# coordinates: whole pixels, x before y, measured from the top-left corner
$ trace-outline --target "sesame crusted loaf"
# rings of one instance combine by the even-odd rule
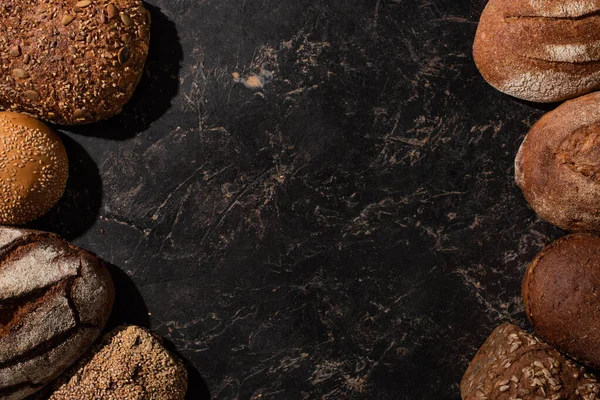
[[[142,75],[148,51],[150,16],[140,0],[1,0],[0,5],[0,110],[23,112],[53,123],[70,125],[92,123],[119,114],[132,95]]]
[[[476,65],[487,82],[497,89],[507,94],[526,100],[540,102],[553,102],[575,97],[600,88],[600,0],[559,1],[555,0],[490,0],[482,13],[475,38],[473,52]]]
[[[129,400],[184,400],[187,388],[187,371],[183,363],[162,346],[160,339],[144,328],[133,326],[125,326],[116,329],[105,336],[101,344],[88,353],[79,362],[52,385],[56,389],[48,400],[69,400],[73,399],[84,400],[102,399]]]
[[[532,400],[544,399],[559,400],[594,400],[600,391],[600,387],[595,376],[562,355],[558,351],[523,331],[515,325],[505,323],[497,327],[478,351],[464,375],[460,387],[463,400],[507,400],[511,399]]]
[[[80,358],[99,336],[108,318],[114,299],[114,287],[110,275],[100,260],[91,254],[72,245],[56,235],[37,231],[0,227],[0,400],[20,400],[40,389]]]

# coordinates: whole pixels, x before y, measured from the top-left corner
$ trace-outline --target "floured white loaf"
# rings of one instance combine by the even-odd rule
[[[86,251],[76,247],[54,234],[30,230],[0,227],[0,400],[20,400],[37,391],[80,358],[99,336],[107,320],[114,301],[114,287],[110,275],[99,259]]]

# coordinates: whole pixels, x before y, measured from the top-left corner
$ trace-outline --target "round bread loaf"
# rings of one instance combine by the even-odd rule
[[[560,101],[578,96],[600,88],[600,1],[594,0],[570,1],[542,0],[490,0],[482,13],[475,37],[473,52],[476,65],[487,82],[497,89],[507,94],[526,100],[540,102],[551,102]]]
[[[593,93],[567,102],[545,115],[533,126],[520,147],[515,163],[515,179],[533,210],[543,219],[565,230],[573,232],[600,232],[600,93]]]
[[[0,5],[0,92],[0,109],[27,113],[47,121],[60,124],[84,124],[98,121],[118,114],[131,97],[142,75],[148,51],[150,16],[140,0],[68,0],[58,1],[36,0],[1,0]]]
[[[522,284],[522,292],[526,313],[537,334],[561,351],[594,368],[600,368],[600,238],[589,234],[573,234],[555,241],[540,252],[527,268]]]
[[[0,112],[0,224],[14,225],[27,223],[43,215],[58,202],[64,191],[68,177],[68,161],[66,151],[59,137],[47,126],[31,117],[10,112]]]
[[[20,400],[40,389],[80,358],[100,335],[109,315],[114,299],[114,287],[110,275],[100,260],[91,254],[72,245],[56,235],[37,231],[0,227],[0,400]]]
[[[506,323],[496,328],[479,350],[473,359],[463,377],[460,387],[462,400],[506,400],[515,399],[528,400],[551,399],[595,399],[600,390],[600,385],[593,374],[568,359],[552,347],[514,325]]]
[[[56,389],[48,400],[95,399],[146,400],[184,400],[187,388],[187,371],[183,363],[162,346],[159,339],[145,329],[134,326],[125,326],[116,329],[105,336],[102,343],[84,357],[54,385]]]

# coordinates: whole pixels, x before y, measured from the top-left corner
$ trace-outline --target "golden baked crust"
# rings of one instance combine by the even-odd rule
[[[106,119],[119,113],[131,97],[142,75],[148,51],[150,16],[140,0],[1,0],[0,5],[0,109],[27,113],[47,121],[60,124],[84,124]]]
[[[59,201],[65,189],[68,177],[68,161],[66,151],[59,137],[47,126],[35,119],[26,115],[9,112],[0,112],[0,224],[15,225],[23,224],[34,220],[46,213]]]
[[[122,326],[105,335],[101,344],[93,349],[53,385],[55,390],[48,400],[97,399],[144,400],[184,400],[187,388],[187,370],[181,361],[163,347],[159,338],[145,329],[137,326]]]
[[[563,229],[573,232],[600,232],[600,106],[600,93],[593,93],[567,102],[542,117],[530,130],[520,148],[515,161],[515,179],[533,210],[543,219]]]
[[[600,0],[565,1],[545,0],[490,0],[481,16],[474,43],[473,54],[476,65],[487,82],[500,91],[521,99],[539,102],[551,102],[560,101],[578,96],[600,88]]]

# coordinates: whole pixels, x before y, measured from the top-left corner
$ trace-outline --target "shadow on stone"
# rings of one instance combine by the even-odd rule
[[[108,269],[115,284],[115,301],[111,315],[106,326],[105,333],[121,325],[135,325],[149,328],[150,322],[148,311],[142,296],[137,287],[130,277],[123,271],[112,264],[106,263]]]
[[[211,400],[211,395],[208,386],[198,370],[187,360],[178,351],[173,343],[162,336],[163,345],[172,353],[182,360],[188,372],[188,389],[185,398],[187,400]]]
[[[67,152],[69,160],[69,177],[65,191],[61,199],[47,214],[27,225],[27,228],[53,232],[58,234],[71,241],[81,236],[88,231],[97,219],[101,205],[103,189],[98,168],[85,149],[69,136],[59,133]]]

